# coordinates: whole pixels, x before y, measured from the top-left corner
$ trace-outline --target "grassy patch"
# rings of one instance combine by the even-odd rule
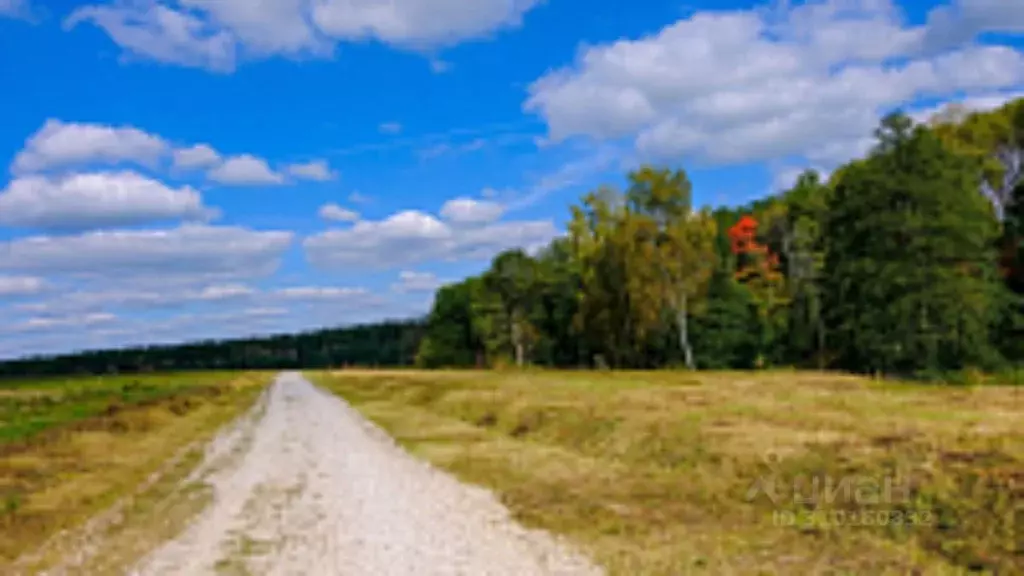
[[[343,397],[390,432],[411,451],[467,481],[492,488],[520,521],[569,536],[615,574],[766,573],[1014,573],[1024,570],[1020,523],[1024,498],[1024,406],[1018,390],[1000,387],[958,388],[873,382],[858,378],[816,373],[433,373],[314,373],[309,376]],[[772,494],[750,490],[762,478]]]
[[[0,497],[5,504],[0,513],[0,572],[13,573],[15,558],[22,557],[17,570],[47,566],[81,546],[83,537],[104,539],[117,532],[129,534],[104,555],[103,562],[127,561],[180,525],[176,520],[194,511],[202,497],[201,489],[170,502],[166,496],[180,490],[179,483],[202,457],[202,445],[217,429],[251,405],[270,378],[269,374],[214,373],[206,374],[165,374],[103,378],[82,378],[5,387],[0,395]],[[95,534],[78,534],[86,521],[130,494],[130,501],[100,526],[89,527]]]

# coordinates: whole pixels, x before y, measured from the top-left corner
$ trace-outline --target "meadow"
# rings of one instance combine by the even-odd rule
[[[413,453],[467,481],[493,489],[521,523],[557,532],[585,549],[613,574],[892,574],[1021,573],[1024,569],[1024,546],[1020,529],[1024,496],[1024,400],[1020,387],[956,387],[880,382],[852,376],[803,372],[646,373],[341,371],[309,373],[311,379],[345,398]]]
[[[414,454],[468,482],[492,489],[522,524],[552,531],[584,549],[612,574],[899,574],[1020,573],[1024,568],[1024,542],[1020,529],[1024,488],[1024,390],[1019,386],[946,386],[888,382],[827,373],[774,371],[756,372],[361,371],[307,372],[309,379],[346,399]],[[201,460],[204,444],[223,426],[251,407],[274,374],[269,372],[213,372],[9,381],[0,386],[0,573],[33,573],[86,547],[102,544],[89,573],[116,573],[157,543],[175,535],[208,501],[202,484],[182,482]]]
[[[166,498],[200,459],[204,443],[221,427],[249,407],[272,377],[271,373],[215,372],[94,377],[90,376],[0,382],[0,573],[14,573],[13,561],[26,553],[35,551],[34,558],[18,567],[31,573],[84,543],[81,538],[109,536],[100,532],[135,530],[134,538],[123,539],[144,547],[165,534],[202,503],[196,498],[188,507],[154,513],[154,507]],[[95,515],[126,499],[114,522],[95,526],[92,534],[76,534],[76,529]]]

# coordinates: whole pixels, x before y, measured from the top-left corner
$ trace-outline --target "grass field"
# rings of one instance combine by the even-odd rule
[[[192,373],[101,377],[85,377],[0,383],[0,573],[14,573],[13,560],[36,550],[39,556],[19,569],[32,573],[66,552],[62,538],[71,536],[87,519],[130,495],[132,504],[121,511],[118,518],[103,530],[135,530],[139,546],[145,545],[139,523],[164,530],[172,528],[173,514],[152,518],[152,505],[173,490],[199,459],[203,443],[221,426],[249,407],[273,375],[258,373]]]
[[[472,483],[491,487],[522,523],[560,533],[587,550],[614,574],[869,574],[1024,573],[1024,539],[1021,532],[1024,496],[1024,395],[1019,388],[960,388],[878,383],[854,377],[806,373],[586,373],[358,372],[310,373],[310,378],[344,397],[414,453]],[[760,478],[773,487],[772,496],[752,490]]]

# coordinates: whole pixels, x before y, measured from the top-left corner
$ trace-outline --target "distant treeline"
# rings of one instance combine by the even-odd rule
[[[383,322],[290,335],[280,335],[231,340],[206,341],[177,345],[166,345],[114,350],[91,351],[57,356],[44,356],[0,362],[0,378],[14,378],[57,375],[129,373],[159,371],[215,370],[226,369],[289,369],[355,366],[366,367],[399,367],[413,364],[422,334],[422,323],[417,320]]]

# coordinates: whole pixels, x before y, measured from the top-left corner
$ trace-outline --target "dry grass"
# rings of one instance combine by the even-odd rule
[[[883,574],[984,572],[1006,574],[1024,571],[1024,547],[1020,530],[1024,489],[1024,401],[1014,388],[946,388],[876,383],[858,378],[816,373],[605,373],[341,372],[309,374],[387,429],[411,451],[470,482],[493,488],[521,522],[567,535],[615,574]],[[802,503],[814,478],[851,488]],[[763,495],[748,499],[748,489],[761,477],[775,479],[776,502]],[[896,483],[887,500],[873,502],[863,486],[890,479]],[[779,521],[803,513],[802,520],[788,526]]]
[[[127,562],[146,551],[146,546],[167,537],[183,518],[198,509],[199,499],[191,497],[168,502],[166,496],[180,489],[179,482],[200,461],[202,445],[219,427],[250,406],[271,377],[267,373],[224,373],[216,374],[151,375],[131,377],[77,379],[23,384],[6,389],[0,430],[0,499],[5,507],[0,511],[0,573],[31,573],[92,545],[97,538],[129,533],[130,538],[111,539],[112,548],[100,555],[109,566],[114,560]],[[119,507],[100,522],[84,523],[117,502]],[[159,514],[152,514],[157,505],[163,506]]]

